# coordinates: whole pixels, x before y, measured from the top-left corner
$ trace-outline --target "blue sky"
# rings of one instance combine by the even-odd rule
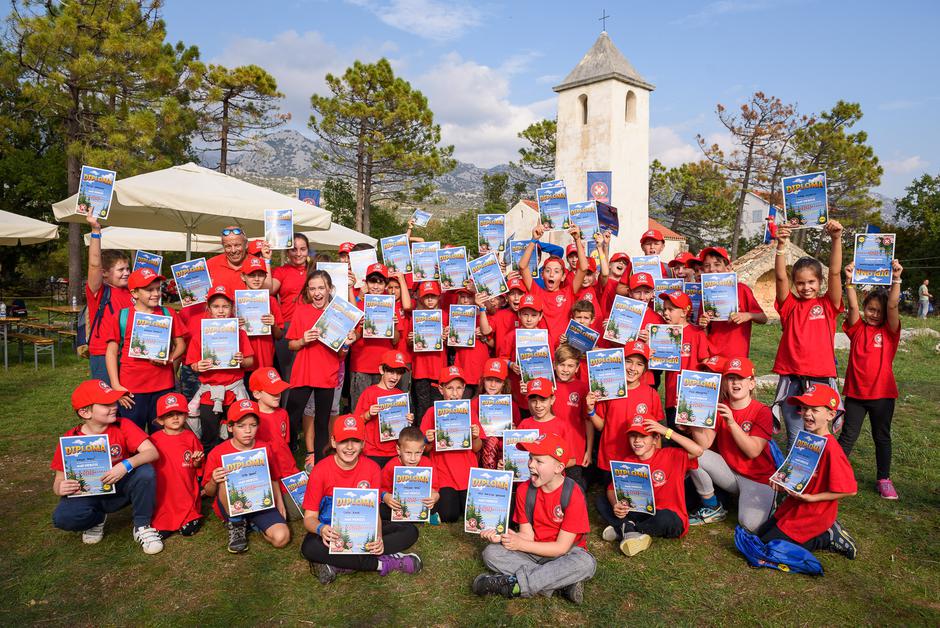
[[[612,15],[606,26],[613,41],[646,79],[657,86],[651,101],[651,153],[671,166],[701,157],[694,138],[700,132],[711,140],[724,141],[715,113],[716,102],[736,107],[757,89],[777,96],[808,113],[828,109],[839,99],[861,102],[865,116],[861,123],[886,170],[879,192],[898,197],[913,178],[925,172],[940,173],[940,42],[940,2],[901,1],[752,0],[629,2],[583,0],[579,2],[445,2],[441,0],[287,0],[262,3],[239,0],[166,0],[164,14],[170,38],[199,46],[204,60],[231,65],[255,63],[267,68],[278,80],[293,127],[306,132],[310,94],[323,91],[326,72],[340,73],[353,61],[389,57],[398,74],[426,93],[447,141],[455,145],[457,158],[487,167],[513,159],[520,144],[515,135],[534,120],[555,115],[555,95],[551,88],[573,68],[599,35],[601,11]]]

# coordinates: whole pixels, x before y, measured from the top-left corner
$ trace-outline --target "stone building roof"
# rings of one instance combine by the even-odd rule
[[[552,89],[556,92],[610,79],[614,79],[652,92],[656,87],[644,80],[632,65],[616,47],[610,39],[607,33],[603,31],[595,42],[591,49],[587,52],[578,64],[561,83]]]

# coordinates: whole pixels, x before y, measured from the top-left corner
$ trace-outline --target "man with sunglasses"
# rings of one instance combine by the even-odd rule
[[[247,289],[241,276],[243,264],[248,254],[248,239],[244,230],[237,226],[230,226],[223,229],[221,233],[221,241],[223,252],[207,260],[207,266],[213,285],[224,285],[231,291]],[[262,289],[270,289],[270,271],[264,285]]]

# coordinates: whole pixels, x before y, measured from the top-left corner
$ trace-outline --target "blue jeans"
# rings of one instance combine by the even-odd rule
[[[149,433],[152,433],[161,429],[160,425],[155,422],[157,401],[162,395],[175,391],[171,388],[161,391],[146,393],[133,393],[133,398],[134,404],[131,408],[126,409],[119,405],[118,410],[119,416],[130,420],[143,430]]]
[[[97,356],[95,355],[90,355],[89,359],[90,375],[91,379],[96,379],[101,380],[110,385],[110,380],[106,365],[106,359],[104,355]]]
[[[154,468],[149,464],[142,464],[115,484],[116,494],[73,498],[65,497],[61,498],[52,515],[53,524],[57,528],[68,531],[84,531],[102,522],[106,514],[117,512],[130,504],[133,512],[133,524],[135,528],[151,525],[155,502],[156,481]]]
[[[918,318],[923,319],[927,317],[929,310],[929,301],[923,300],[919,300],[918,305],[918,315],[917,313]]]

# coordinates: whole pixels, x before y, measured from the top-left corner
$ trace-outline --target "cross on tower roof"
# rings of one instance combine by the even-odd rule
[[[606,20],[613,16],[606,15],[606,10],[605,8],[602,12],[602,17],[598,19],[603,22],[603,26],[602,30],[606,33]]]

